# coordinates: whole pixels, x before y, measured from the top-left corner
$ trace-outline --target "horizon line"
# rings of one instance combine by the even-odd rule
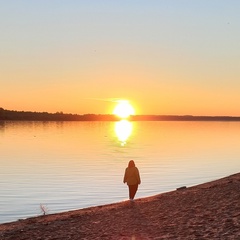
[[[240,118],[240,114],[239,116],[225,115],[201,115],[183,114],[133,114],[135,115],[131,115],[128,117],[141,116],[150,116],[161,117],[159,116],[166,117],[203,117],[220,118],[224,118],[222,117],[229,118]],[[33,111],[27,110],[29,111],[23,110],[11,110],[0,107],[0,111],[6,111],[24,113],[45,113],[54,115],[55,114],[72,115],[79,116],[94,115],[98,115],[107,116],[105,115],[111,116],[115,116],[115,114],[111,113],[86,113],[82,114],[74,113],[66,113],[62,111],[50,112],[43,111],[39,112],[37,111]]]

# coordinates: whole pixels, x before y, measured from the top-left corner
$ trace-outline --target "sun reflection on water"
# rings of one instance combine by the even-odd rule
[[[132,132],[133,127],[132,123],[127,120],[122,120],[115,123],[115,132],[121,144],[121,146],[127,145],[126,144],[127,140],[131,134]]]

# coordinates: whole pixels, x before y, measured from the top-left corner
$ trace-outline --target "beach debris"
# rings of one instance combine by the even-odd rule
[[[176,189],[177,190],[183,190],[187,188],[186,186],[183,186]]]
[[[42,204],[40,204],[40,209],[42,214],[45,215],[48,213],[48,210],[46,206]]]

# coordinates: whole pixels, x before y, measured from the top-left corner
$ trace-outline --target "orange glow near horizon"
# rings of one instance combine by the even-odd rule
[[[113,111],[113,115],[114,114],[123,119],[125,119],[129,117],[130,115],[134,115],[135,113],[135,111],[131,104],[130,105],[129,101],[125,100],[119,100],[116,106]]]
[[[240,81],[239,60],[240,50],[239,45],[240,33],[239,29],[240,15],[238,11],[240,7],[240,0],[230,4],[226,1],[219,1],[221,12],[209,1],[189,1],[186,8],[176,0],[169,3],[165,1],[146,1],[142,4],[137,5],[132,1],[128,1],[127,7],[122,1],[117,1],[113,4],[99,4],[99,1],[58,1],[57,9],[54,1],[48,1],[48,4],[42,4],[42,1],[31,1],[28,7],[23,7],[22,1],[14,1],[14,10],[11,1],[2,1],[1,28],[5,40],[1,42],[0,75],[0,108],[17,111],[46,112],[52,113],[59,112],[82,115],[87,114],[113,114],[113,109],[121,120],[132,114],[134,109],[135,115],[183,115],[206,116],[240,116]],[[128,113],[121,107],[115,107],[124,99],[129,100],[133,108]],[[54,9],[54,18],[52,13],[49,9]]]

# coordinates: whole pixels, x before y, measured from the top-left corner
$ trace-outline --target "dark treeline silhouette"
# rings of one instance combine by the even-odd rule
[[[5,110],[2,108],[0,108],[0,120],[11,120],[38,121],[116,121],[120,119],[115,116],[116,115],[110,115],[106,114],[106,115],[102,114],[98,115],[99,114],[86,114],[82,115],[74,114],[66,114],[62,112],[51,113],[45,112],[37,112],[23,111]]]
[[[224,116],[199,116],[185,115],[179,116],[181,115],[135,115],[137,116],[132,116],[132,120],[135,121],[240,121],[240,117]]]
[[[0,107],[0,120],[7,120],[30,121],[117,121],[121,119],[113,114],[86,114],[82,115],[74,114],[66,114],[62,112],[51,113],[45,112],[18,111],[10,110],[6,110]],[[128,120],[135,121],[240,121],[240,117],[224,116],[199,116],[185,115],[181,116],[177,115],[133,115],[135,116],[130,116]]]

